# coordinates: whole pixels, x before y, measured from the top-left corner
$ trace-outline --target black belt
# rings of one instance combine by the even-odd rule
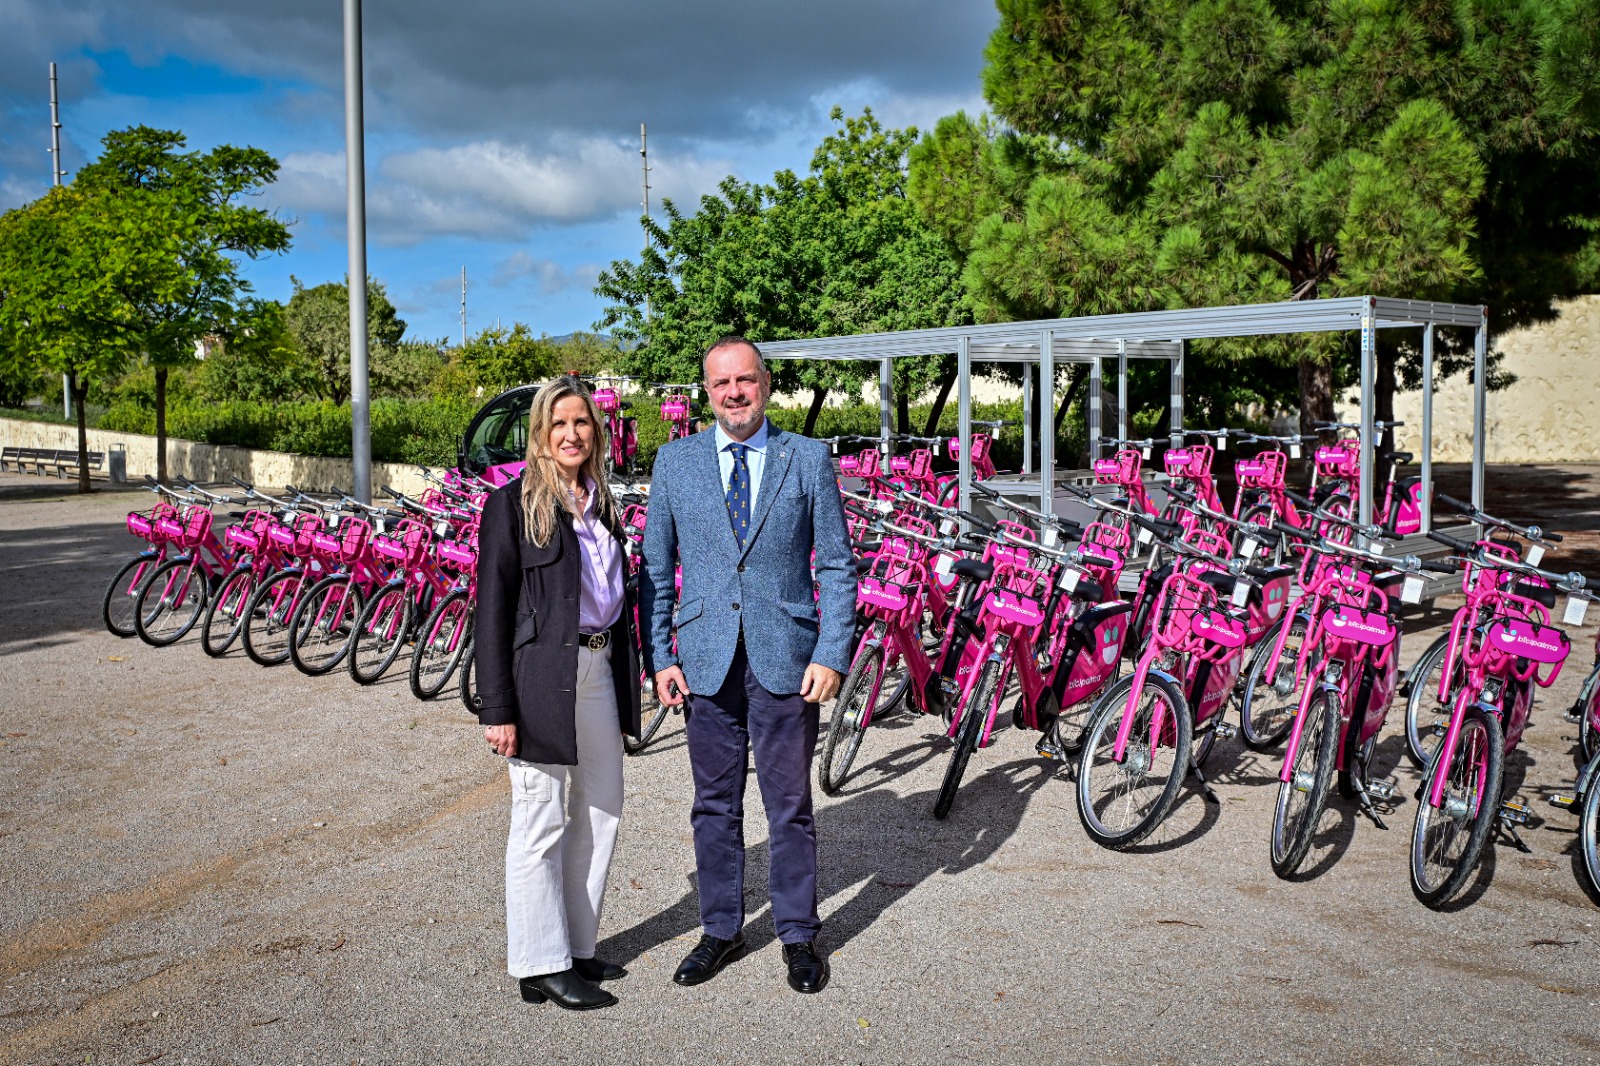
[[[610,634],[609,630],[596,633],[579,633],[580,639],[589,650],[596,651],[605,649],[610,644]]]

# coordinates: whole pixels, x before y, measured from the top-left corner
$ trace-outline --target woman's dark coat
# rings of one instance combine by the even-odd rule
[[[524,538],[520,478],[491,493],[485,504],[479,531],[478,585],[475,622],[476,713],[483,725],[517,724],[517,758],[536,763],[574,765],[578,763],[574,722],[578,651],[578,619],[582,553],[571,517],[563,508],[557,511],[556,535],[542,548]],[[611,662],[621,732],[637,735],[640,728],[640,674],[634,638],[634,594],[629,588],[620,619],[611,628]],[[624,538],[619,524],[610,530],[621,548]]]

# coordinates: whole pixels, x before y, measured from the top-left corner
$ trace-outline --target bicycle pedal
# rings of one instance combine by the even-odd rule
[[[1582,721],[1581,707],[1575,705],[1563,713],[1563,720],[1569,724],[1579,725]]]
[[[1218,737],[1222,739],[1234,739],[1238,734],[1238,730],[1236,726],[1228,723],[1219,721],[1212,728],[1213,733]]]
[[[1047,760],[1055,762],[1066,762],[1066,755],[1060,746],[1049,740],[1041,740],[1036,746],[1036,753]]]
[[[1431,728],[1432,735],[1436,737],[1443,737],[1448,730],[1448,722],[1437,722]]]
[[[1547,797],[1547,802],[1553,806],[1565,808],[1571,808],[1577,805],[1578,797],[1559,794],[1553,794]]]
[[[1525,826],[1529,824],[1530,818],[1530,812],[1524,805],[1512,802],[1504,802],[1498,812],[1499,819],[1505,824],[1517,826]]]
[[[1392,779],[1369,781],[1365,785],[1365,790],[1372,799],[1382,801],[1389,801],[1396,795],[1398,788],[1398,783]]]

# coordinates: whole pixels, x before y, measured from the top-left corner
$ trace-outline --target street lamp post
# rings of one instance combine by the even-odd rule
[[[370,401],[369,394],[364,181],[361,0],[344,0],[345,86],[345,124],[347,163],[347,214],[352,430],[353,496],[364,503],[371,503]]]

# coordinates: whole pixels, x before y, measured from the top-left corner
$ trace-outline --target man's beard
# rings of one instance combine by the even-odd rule
[[[717,421],[724,431],[731,436],[736,436],[761,424],[765,417],[764,410],[765,404],[758,401],[751,404],[742,411],[743,420],[735,422],[730,414],[725,412],[717,414]]]

